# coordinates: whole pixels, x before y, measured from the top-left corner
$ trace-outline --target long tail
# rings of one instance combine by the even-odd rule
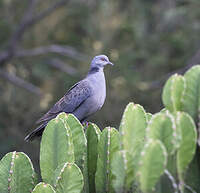
[[[35,138],[42,135],[43,132],[46,125],[43,124],[39,126],[24,138],[24,140],[28,142],[33,140]]]

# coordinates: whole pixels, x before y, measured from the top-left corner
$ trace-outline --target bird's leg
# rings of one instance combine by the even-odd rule
[[[88,127],[89,126],[89,122],[88,121],[84,121],[83,123],[82,121],[82,125]]]
[[[85,131],[87,127],[88,129],[89,123],[85,118],[82,122],[81,120],[81,124],[83,125],[84,129]]]

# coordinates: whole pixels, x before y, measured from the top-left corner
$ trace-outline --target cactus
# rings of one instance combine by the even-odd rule
[[[200,147],[200,96],[200,83],[199,85],[200,79],[200,65],[195,65],[197,66],[194,66],[185,73],[184,76],[186,80],[186,90],[183,99],[183,110],[186,112],[194,119],[198,126],[198,130],[199,136],[198,143]]]
[[[185,73],[184,76],[178,75],[176,74],[170,77],[166,83],[164,87],[162,96],[163,102],[167,109],[173,112],[179,111],[183,111],[187,112],[190,116],[192,116],[196,123],[198,123],[198,129],[200,134],[200,115],[199,117],[200,111],[200,97],[199,99],[200,91],[200,83],[199,85],[200,79],[200,65],[195,65],[197,66],[194,66]],[[198,143],[200,146],[200,138],[199,136]]]
[[[200,91],[200,83],[199,85],[200,79],[200,65],[196,65],[187,71],[184,75],[186,82],[186,90],[183,99],[183,110],[189,114],[196,120],[198,119],[198,115],[200,110],[200,97],[199,99]]]
[[[70,129],[72,133],[72,136],[74,147],[75,162],[82,172],[84,177],[84,187],[83,191],[84,193],[88,193],[89,191],[89,179],[88,172],[87,147],[87,140],[85,135],[83,126],[82,125],[76,117],[72,114],[68,114],[67,119],[67,124]]]
[[[143,146],[142,141],[143,143],[145,135],[145,131],[147,124],[147,119],[146,114],[142,106],[141,106],[137,104],[129,103],[126,108],[125,110],[121,121],[119,130],[121,135],[121,143],[122,149],[127,151],[134,155],[137,155],[137,151],[139,148]]]
[[[73,163],[67,163],[69,162],[65,163],[59,174],[56,179],[55,190],[56,188],[56,193],[79,193],[82,191],[84,182],[83,181],[83,176],[81,172],[81,171],[77,165]]]
[[[167,150],[168,154],[173,154],[180,144],[180,136],[178,130],[177,131],[175,120],[173,116],[168,111],[165,113],[158,113],[154,115],[150,121],[146,130],[147,136],[147,138],[156,139],[158,139],[163,142]]]
[[[66,124],[64,120],[63,120],[66,115],[67,114],[64,113],[60,114],[54,119],[49,122],[43,133],[40,150],[40,161],[41,175],[44,182],[47,183],[52,184],[53,182],[54,172],[58,166],[67,161],[69,162],[73,162],[74,160],[74,155],[72,138],[71,133]]]
[[[97,165],[97,169],[95,177],[96,192],[98,193],[107,192],[113,192],[113,188],[111,183],[113,176],[113,175],[111,171],[111,161],[114,153],[119,150],[119,134],[117,130],[113,128],[109,127],[107,127],[102,131],[98,145],[98,154]]]
[[[167,152],[164,146],[161,141],[149,139],[149,140],[145,145],[143,150],[141,153],[141,159],[139,163],[139,165],[140,165],[138,174],[140,183],[141,190],[144,192],[149,192],[153,190],[157,181],[164,172],[167,162]]]
[[[75,161],[76,165],[80,168],[83,168],[84,160],[86,156],[87,144],[86,136],[85,135],[82,124],[79,121],[74,115],[70,114],[68,114],[66,119],[68,127],[70,128],[72,135],[73,142],[74,146],[74,151]]]
[[[150,113],[146,113],[146,118],[148,123],[150,121],[153,115]]]
[[[165,106],[168,110],[172,112],[181,111],[183,107],[183,106],[182,102],[185,91],[186,86],[186,82],[184,77],[180,75],[176,74],[172,76],[171,76],[166,83],[163,90],[162,97],[163,102]]]
[[[32,193],[56,193],[52,186],[50,184],[46,184],[42,182],[38,184],[37,184]]]
[[[38,174],[34,171],[33,176],[33,183],[36,184],[39,182],[39,178]],[[28,157],[27,154],[26,156]],[[32,164],[31,160],[30,161]]]
[[[197,134],[195,124],[192,118],[186,113],[182,112],[178,112],[176,116],[176,121],[178,126],[181,131],[181,137],[182,135],[181,143],[180,147],[177,152],[177,168],[179,176],[180,181],[183,181],[183,176],[189,164],[192,160],[194,156],[196,148]]]
[[[125,191],[125,182],[127,167],[125,162],[124,161],[124,157],[123,157],[125,152],[121,151],[116,151],[118,152],[115,152],[111,161],[111,169],[114,177],[113,177],[112,181],[112,185],[116,193],[121,193]]]
[[[126,107],[121,121],[119,131],[120,131],[121,139],[121,148],[124,152],[124,156],[123,157],[126,164],[126,172],[125,185],[126,189],[130,189],[132,185],[134,179],[135,173],[138,167],[139,156],[142,148],[143,148],[145,135],[145,131],[147,124],[147,117],[145,111],[142,106],[141,106],[137,104],[129,103]]]
[[[34,186],[34,170],[31,162],[29,158],[24,153],[20,152],[10,152],[4,156],[0,162],[0,192],[3,193],[17,193],[28,192],[32,191],[32,190]]]
[[[160,113],[166,113],[168,110],[165,108],[164,108],[160,110]]]
[[[87,128],[86,132],[87,142],[87,167],[88,173],[89,187],[89,191],[93,193],[95,193],[95,176],[97,164],[97,156],[98,156],[97,152],[98,144],[100,137],[101,132],[99,128],[94,124],[91,124],[91,122]]]

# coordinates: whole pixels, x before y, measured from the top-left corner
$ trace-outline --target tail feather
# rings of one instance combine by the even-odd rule
[[[27,142],[31,141],[37,137],[42,135],[43,131],[44,131],[45,125],[44,126],[43,124],[39,126],[24,138],[25,141]]]

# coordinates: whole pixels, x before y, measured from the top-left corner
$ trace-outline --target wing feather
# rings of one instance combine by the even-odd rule
[[[69,89],[65,95],[43,116],[35,123],[40,124],[46,122],[56,117],[60,112],[73,113],[73,111],[77,109],[91,94],[91,88],[88,82],[89,81],[83,80],[77,83]]]

